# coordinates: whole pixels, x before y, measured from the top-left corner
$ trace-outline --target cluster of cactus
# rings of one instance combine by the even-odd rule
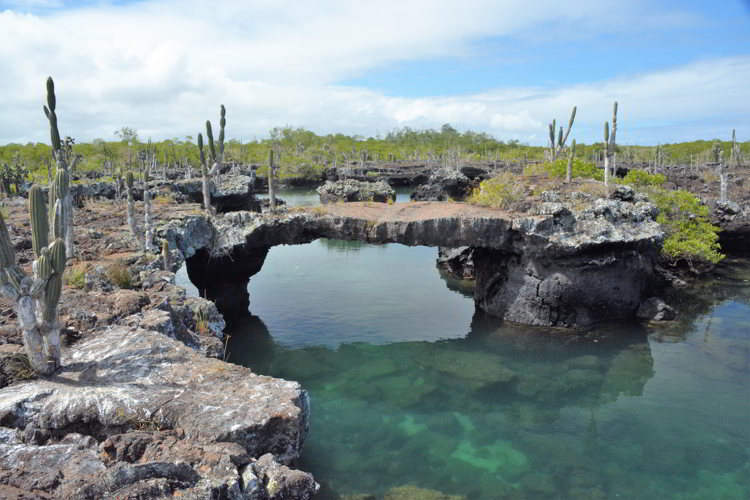
[[[209,148],[209,155],[207,158],[204,152],[203,136],[200,132],[198,135],[198,140],[199,154],[201,163],[202,181],[202,185],[204,208],[209,215],[214,215],[215,211],[211,203],[210,183],[212,175],[217,175],[223,160],[224,154],[224,143],[226,119],[226,111],[224,105],[220,106],[220,129],[218,139],[218,154],[213,136],[211,123],[208,119],[206,122],[206,132]]]
[[[68,235],[65,223],[69,219],[65,202],[68,198],[70,178],[67,169],[58,168],[48,193],[50,203],[48,208],[42,188],[34,184],[29,193],[29,209],[32,233],[32,247],[35,257],[32,266],[32,276],[28,276],[16,263],[15,254],[4,218],[0,213],[0,293],[13,302],[20,325],[25,348],[31,368],[39,374],[50,374],[60,366],[60,328],[58,318],[58,308],[63,286],[63,275],[66,263],[66,245],[62,239]],[[50,121],[54,149],[57,130],[54,112],[55,102],[51,80],[47,82],[49,108],[45,107],[45,111]]]
[[[604,178],[605,186],[609,186],[609,179],[610,173],[614,175],[614,170],[610,171],[612,164],[612,158],[615,153],[617,124],[617,112],[618,104],[615,100],[613,107],[612,125],[611,132],[610,131],[609,121],[604,123],[604,144],[605,148],[604,165]]]
[[[47,104],[43,108],[50,125],[50,133],[53,157],[56,161],[58,174],[50,185],[49,191],[50,195],[50,211],[52,212],[57,204],[52,202],[52,193],[58,193],[60,204],[60,212],[65,215],[60,219],[65,246],[66,258],[71,258],[74,252],[73,237],[73,201],[72,194],[69,189],[62,190],[56,185],[60,172],[64,171],[68,175],[68,161],[73,165],[78,161],[78,157],[72,155],[73,140],[66,137],[65,149],[61,140],[57,124],[56,105],[56,99],[53,80],[50,76],[46,81],[47,95]]]
[[[563,128],[561,125],[557,136],[557,141],[555,137],[556,129],[556,120],[549,124],[549,161],[555,161],[559,156],[564,148],[575,118],[577,108],[575,105],[572,110],[567,129],[563,132]]]
[[[711,153],[713,157],[714,163],[722,163],[723,161],[723,151],[719,142],[714,142],[712,146],[712,148]]]
[[[4,162],[0,171],[0,186],[6,198],[12,195],[11,186],[14,185],[16,194],[20,193],[21,186],[25,181],[29,172],[28,166],[26,163],[22,163],[18,154],[13,157],[12,166]]]

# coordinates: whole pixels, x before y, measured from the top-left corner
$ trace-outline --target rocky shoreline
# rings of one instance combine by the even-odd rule
[[[250,499],[309,499],[319,488],[310,474],[293,469],[308,428],[310,406],[307,394],[297,383],[254,374],[250,369],[224,362],[224,319],[211,301],[187,295],[174,281],[174,272],[162,270],[159,260],[137,252],[137,244],[127,235],[123,205],[106,202],[89,203],[75,214],[80,225],[76,240],[81,254],[77,266],[86,264],[82,287],[66,286],[61,307],[64,340],[63,367],[48,378],[37,378],[20,363],[0,390],[0,495],[4,498],[156,498],[179,495],[185,498]],[[23,357],[13,311],[3,298],[0,360],[4,366]],[[22,266],[29,263],[30,234],[21,223],[26,216],[25,199],[10,206],[11,235]],[[156,218],[161,221],[199,213],[197,205],[156,206]],[[123,266],[128,283],[119,282],[109,271],[115,266]]]

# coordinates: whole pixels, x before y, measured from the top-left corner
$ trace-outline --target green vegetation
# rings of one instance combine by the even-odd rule
[[[117,261],[109,266],[107,269],[107,278],[118,287],[124,289],[129,289],[133,287],[133,279],[125,262],[121,261]]]
[[[84,264],[80,264],[69,268],[68,268],[64,274],[64,281],[67,286],[77,289],[83,289],[85,285],[85,276],[88,266]]]
[[[304,128],[276,127],[270,131],[269,138],[248,141],[226,140],[223,161],[259,164],[258,175],[266,176],[267,150],[277,142],[280,148],[276,160],[278,180],[297,178],[312,181],[321,180],[325,169],[333,166],[360,165],[364,162],[430,162],[437,165],[458,161],[465,162],[542,161],[547,147],[524,145],[515,140],[503,141],[488,134],[470,131],[460,132],[447,123],[439,129],[415,130],[407,127],[369,138],[340,134],[318,135]],[[70,156],[77,158],[74,172],[91,176],[113,176],[117,170],[137,172],[140,154],[148,145],[141,141],[136,130],[124,127],[115,132],[116,140],[95,139],[89,143],[76,143],[71,139],[62,143],[71,149]],[[659,145],[658,159],[656,146],[616,146],[617,162],[679,163],[686,164],[705,163],[714,159],[714,144],[730,159],[732,147],[732,141],[702,140],[683,143]],[[29,170],[23,177],[33,182],[47,184],[49,175],[48,168],[54,169],[50,161],[49,146],[41,143],[0,145],[0,164],[22,165]],[[156,158],[161,162],[165,161],[173,168],[184,169],[185,161],[195,169],[200,167],[199,152],[192,136],[150,143]],[[601,142],[587,145],[578,142],[574,160],[588,162],[601,155],[605,148]],[[736,145],[747,156],[750,142]]]
[[[470,195],[467,201],[472,204],[498,209],[506,209],[523,198],[524,192],[524,188],[523,184],[515,174],[505,172],[495,177],[481,182],[479,187]]]
[[[652,187],[646,190],[651,200],[661,211],[656,220],[665,230],[666,236],[661,254],[674,264],[685,262],[691,270],[697,273],[707,271],[723,259],[724,255],[720,253],[720,246],[718,242],[719,228],[708,221],[708,208],[693,194],[683,190],[670,191],[659,187]]]
[[[566,176],[568,159],[561,158],[553,162],[548,162],[529,166],[524,169],[524,176],[543,175],[552,178],[564,179]],[[603,180],[603,171],[599,169],[592,163],[579,158],[574,158],[572,166],[572,178],[582,178],[599,180]]]
[[[624,184],[632,186],[636,188],[641,188],[649,186],[662,186],[666,181],[666,176],[659,174],[651,174],[643,170],[633,169],[628,171],[628,173],[620,182]]]

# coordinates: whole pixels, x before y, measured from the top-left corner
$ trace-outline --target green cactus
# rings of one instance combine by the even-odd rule
[[[45,114],[49,120],[50,128],[51,145],[56,156],[61,151],[61,144],[57,121],[57,117],[55,112],[56,104],[56,98],[54,88],[54,83],[51,77],[48,77],[46,82],[47,94],[47,105],[43,107]]]
[[[39,258],[43,249],[48,246],[49,234],[48,214],[44,194],[40,186],[34,185],[29,192],[29,199],[32,234],[32,246],[34,254]]]
[[[570,116],[567,128],[563,134],[563,126],[559,127],[559,132],[557,136],[557,142],[555,139],[555,134],[557,130],[556,125],[556,120],[554,119],[549,125],[549,161],[555,161],[564,149],[568,137],[573,125],[577,109],[574,105]]]
[[[604,127],[604,141],[605,153],[604,178],[605,186],[608,187],[610,174],[614,175],[614,170],[610,171],[613,167],[612,160],[615,153],[616,141],[617,119],[617,114],[618,104],[615,100],[613,107],[612,126],[611,134],[610,129],[609,122],[605,122]]]
[[[206,122],[206,133],[209,147],[210,159],[213,162],[215,162],[217,157],[212,130],[211,122],[208,119]]]
[[[568,159],[566,174],[566,182],[571,184],[572,180],[572,174],[573,160],[575,155],[576,143],[575,139],[573,139]]]
[[[220,113],[220,129],[218,139],[218,154],[214,140],[211,122],[207,119],[206,124],[206,136],[208,143],[208,150],[209,157],[206,158],[203,145],[203,137],[201,133],[198,134],[198,140],[199,154],[201,165],[203,200],[204,208],[210,216],[215,213],[211,201],[210,185],[212,176],[219,173],[219,169],[223,161],[226,118],[226,108],[221,104]]]

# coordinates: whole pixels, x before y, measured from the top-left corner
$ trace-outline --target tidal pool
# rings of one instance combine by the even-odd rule
[[[335,499],[357,494],[409,498],[409,493],[397,496],[394,489],[406,484],[472,499],[527,498],[746,499],[750,491],[750,260],[735,259],[723,264],[712,278],[666,298],[681,312],[677,321],[661,325],[609,324],[578,332],[510,325],[476,312],[466,283],[442,279],[434,264],[438,249],[319,240],[307,245],[272,247],[261,272],[250,279],[251,313],[228,324],[230,360],[260,373],[299,381],[310,393],[312,410],[309,434],[298,467],[313,473],[322,486],[318,499]]]

